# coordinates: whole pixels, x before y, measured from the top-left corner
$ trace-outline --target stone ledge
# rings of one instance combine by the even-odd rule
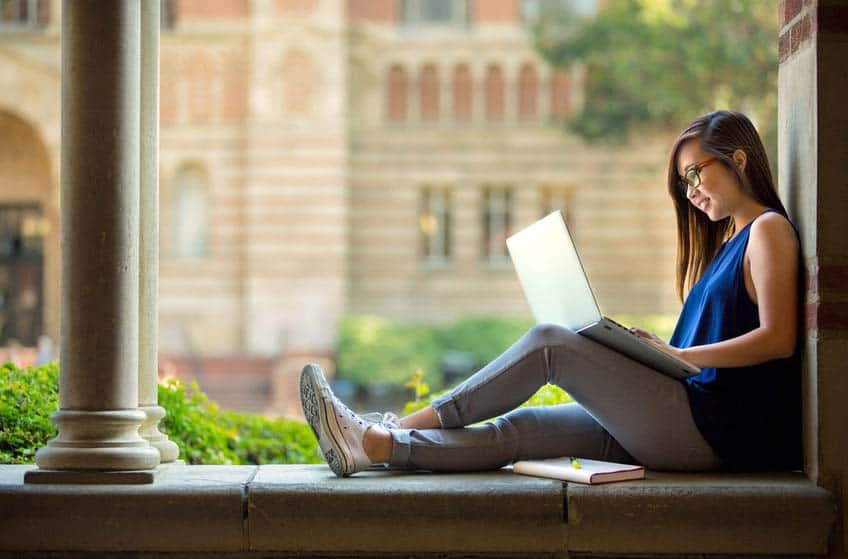
[[[161,468],[156,483],[148,485],[24,485],[23,474],[34,466],[0,466],[0,510],[5,517],[0,523],[0,550],[19,551],[241,551],[245,549],[244,506],[247,485],[258,467],[193,466]]]
[[[367,472],[345,479],[336,478],[327,468],[268,466],[260,469],[249,494],[249,523],[251,550],[270,551],[284,549],[307,553],[323,552],[396,553],[424,552],[553,554],[564,550],[564,493],[562,482],[514,475],[508,470],[469,474],[424,474],[408,472]]]
[[[560,557],[568,555],[640,554],[644,556],[717,555],[825,555],[837,507],[831,494],[810,482],[803,474],[708,475],[648,473],[647,480],[590,487],[516,475],[509,470],[475,474],[419,474],[408,472],[369,472],[339,480],[324,466],[269,466],[191,466],[162,468],[155,484],[144,486],[23,485],[24,472],[32,466],[0,466],[0,559],[32,557],[108,557],[278,557],[409,556]]]
[[[828,491],[815,485],[803,473],[735,474],[679,474],[648,472],[647,480],[599,486],[569,485],[567,493],[568,513],[568,549],[570,553],[593,552],[647,554],[713,554],[824,555],[828,553],[829,536],[837,514],[836,501]]]

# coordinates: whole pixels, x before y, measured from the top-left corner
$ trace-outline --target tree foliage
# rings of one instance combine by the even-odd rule
[[[776,145],[777,69],[777,9],[774,0],[612,0],[591,17],[562,9],[541,18],[534,30],[535,46],[553,66],[563,67],[578,64],[585,68],[584,103],[568,122],[568,129],[587,140],[622,141],[634,132],[657,130],[680,130],[697,116],[718,108],[744,111],[754,120],[772,153]]]

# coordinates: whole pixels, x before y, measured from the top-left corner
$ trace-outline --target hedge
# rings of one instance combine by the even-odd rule
[[[403,386],[418,370],[425,371],[424,379],[430,386],[441,387],[445,384],[440,374],[442,357],[452,351],[463,352],[471,356],[475,368],[481,367],[496,357],[522,336],[534,323],[528,319],[522,319],[484,316],[465,318],[451,324],[430,326],[413,325],[368,315],[352,315],[344,317],[341,323],[337,356],[336,377],[347,380],[359,386],[382,384],[398,387]],[[674,317],[663,315],[619,315],[614,318],[627,326],[637,326],[653,332],[665,339],[669,338],[674,325]]]
[[[221,410],[203,394],[195,383],[187,384],[173,378],[159,385],[159,404],[168,411],[159,428],[180,448],[180,458],[191,464],[318,463],[316,442],[309,427],[304,423],[283,419],[273,419],[258,415]],[[33,463],[36,451],[57,434],[49,417],[58,407],[58,380],[59,366],[55,363],[37,368],[19,369],[10,363],[0,366],[0,463]]]

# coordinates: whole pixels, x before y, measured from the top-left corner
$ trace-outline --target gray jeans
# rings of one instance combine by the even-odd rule
[[[632,360],[585,337],[555,325],[537,325],[501,355],[451,391],[433,401],[432,405],[442,425],[441,429],[392,429],[393,447],[390,466],[441,471],[468,471],[496,469],[521,459],[537,459],[570,455],[593,459],[642,464],[653,470],[680,471],[704,471],[720,469],[721,463],[694,423],[683,383]],[[575,403],[552,406],[516,408],[548,382],[561,387],[573,397]],[[504,414],[480,426],[466,426]]]

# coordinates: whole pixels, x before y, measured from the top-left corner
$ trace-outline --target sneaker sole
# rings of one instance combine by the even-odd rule
[[[335,410],[327,404],[328,400],[321,397],[319,407],[321,423],[327,434],[327,443],[329,448],[322,448],[328,464],[335,474],[340,477],[346,477],[355,472],[353,462],[350,458],[350,454],[341,432],[341,428],[339,425],[335,416]]]
[[[344,477],[350,475],[352,469],[348,465],[347,457],[343,449],[343,442],[337,422],[329,420],[333,416],[333,412],[327,409],[326,400],[323,396],[323,388],[328,388],[319,367],[309,364],[302,370],[300,382],[301,399],[305,417],[315,435],[325,459],[328,465],[337,476]]]
[[[321,385],[319,380],[322,375],[316,365],[307,364],[302,371],[300,381],[300,395],[304,416],[312,430],[317,441],[321,444],[318,398],[315,388],[316,384]]]

